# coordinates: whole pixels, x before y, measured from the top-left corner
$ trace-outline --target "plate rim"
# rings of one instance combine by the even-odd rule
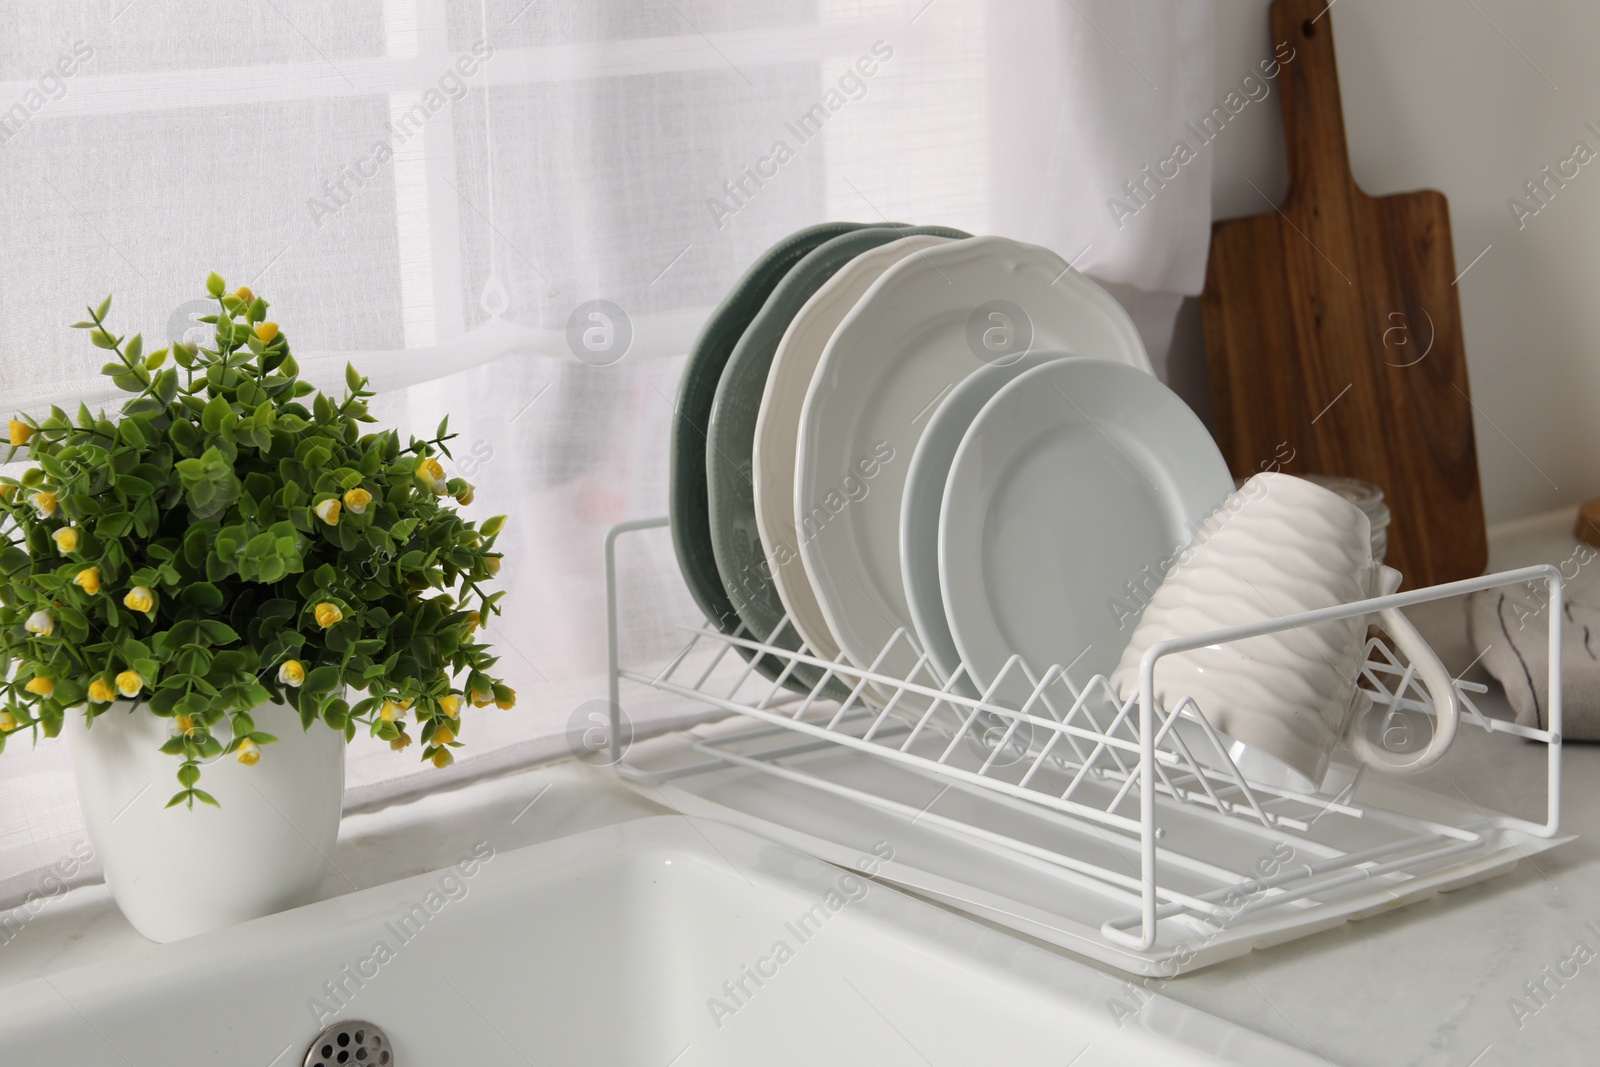
[[[980,626],[979,612],[968,603],[968,588],[975,590],[974,597],[990,600],[981,576],[967,582],[951,576],[981,573],[982,523],[974,525],[979,532],[970,552],[961,552],[952,543],[963,506],[971,513],[977,478],[978,452],[983,446],[983,427],[999,419],[998,412],[1015,397],[1037,389],[1047,377],[1104,374],[1123,377],[1121,369],[1108,371],[1097,364],[1117,365],[1102,360],[1068,359],[1048,362],[1011,380],[991,397],[971,423],[953,459],[941,508],[938,539],[941,592],[945,615],[963,662],[976,685],[984,688],[993,680],[987,677],[997,655],[1001,662],[1022,650],[1008,649],[996,626],[984,632]],[[1168,499],[1192,530],[1233,492],[1231,473],[1212,435],[1192,409],[1176,392],[1152,376],[1126,376],[1127,385],[1118,388],[1153,389],[1149,397],[1171,408],[1161,417],[1182,428],[1188,446],[1174,451],[1212,464],[1215,484],[1208,489],[1200,486],[1198,477],[1191,482],[1195,498],[1215,496],[1207,503],[1188,506],[1176,497],[1185,491],[1184,479],[1170,478],[1173,494]],[[1073,418],[1050,424],[1085,421],[1094,427],[1094,419],[1073,401]],[[979,635],[985,645],[999,649],[994,655],[974,651]],[[1057,664],[1028,662],[1035,675]],[[1150,451],[1149,457],[1164,467],[1170,467],[1159,454]],[[1081,610],[1099,612],[1103,605],[1088,605]],[[991,468],[988,483],[999,480]],[[1087,680],[1074,675],[1075,685]]]
[[[955,386],[931,414],[908,465],[900,515],[901,574],[914,630],[936,673],[947,681],[954,677],[962,660],[945,614],[938,571],[938,522],[948,475],[961,441],[986,402],[1013,379],[1054,360],[1092,358],[1057,350],[1036,350],[1024,354],[1013,362],[981,367]],[[1000,376],[1014,370],[991,388],[969,418],[954,423],[954,405],[980,387],[983,379]],[[932,528],[914,532],[913,497],[932,491],[937,485],[937,497],[932,501]],[[949,448],[949,460],[933,470],[937,434],[956,437],[955,445]],[[932,592],[924,596],[918,575],[912,573],[917,561],[931,566]],[[979,697],[979,690],[969,677],[963,674],[953,688],[970,697]]]
[[[706,619],[724,633],[734,633],[741,623],[716,568],[709,535],[709,511],[706,506],[705,463],[706,426],[716,386],[704,390],[703,378],[719,382],[728,357],[755,312],[742,313],[755,291],[769,293],[806,252],[828,239],[870,225],[851,222],[828,222],[808,226],[787,235],[759,254],[708,316],[686,356],[674,402],[668,456],[668,502],[670,537],[683,580]],[[704,405],[697,399],[703,393]]]
[[[940,232],[929,236],[961,233],[946,227],[908,227],[893,223],[853,229],[815,245],[783,274],[734,344],[718,378],[707,421],[705,449],[708,531],[719,576],[737,615],[749,632],[784,649],[798,650],[801,640],[793,626],[775,631],[788,611],[775,582],[758,574],[758,583],[768,587],[775,606],[739,581],[735,527],[745,519],[756,525],[761,559],[772,570],[771,552],[760,538],[755,503],[754,434],[771,369],[771,360],[793,319],[822,285],[862,253],[932,229]],[[741,414],[749,408],[736,402],[733,383],[747,376],[753,377],[761,353],[768,352],[767,366],[760,368],[760,394],[753,406],[757,413],[745,427]],[[789,689],[809,693],[822,678],[822,669],[797,662],[785,680]],[[849,689],[835,679],[829,686],[838,700],[848,696]],[[810,288],[804,300],[795,300],[795,293]]]
[[[876,306],[924,272],[934,271],[950,283],[942,267],[954,271],[957,266],[975,269],[992,267],[996,260],[1008,263],[1011,278],[1027,267],[1049,273],[1051,289],[1064,282],[1061,292],[1081,301],[1073,314],[1098,313],[1105,328],[1115,337],[1124,355],[1115,359],[1096,354],[1090,358],[1129,366],[1154,378],[1140,335],[1128,314],[1109,292],[1071,267],[1060,255],[1042,246],[993,235],[982,235],[908,256],[885,271],[851,309],[827,343],[804,402],[797,445],[795,515],[806,514],[805,500],[815,488],[818,443],[829,436],[846,436],[860,420],[862,408],[855,408],[849,428],[837,424],[832,435],[818,425],[828,372],[856,333],[865,331]],[[887,630],[882,642],[863,638],[860,621],[866,613],[840,610],[845,598],[831,574],[835,564],[820,554],[819,538],[801,539],[798,550],[830,631],[847,659],[865,669],[889,643],[895,630]],[[867,597],[874,613],[887,620],[898,614],[895,607],[856,585],[857,595]],[[897,564],[894,574],[872,585],[899,585],[902,578]],[[898,550],[899,493],[895,494],[895,543]],[[850,572],[864,579],[868,570],[859,559]],[[946,312],[942,311],[919,314],[919,324]],[[885,361],[879,358],[873,381],[880,380]],[[910,619],[894,619],[912,633]],[[912,655],[909,646],[904,655],[894,654],[896,662]]]
[[[757,525],[765,546],[782,539],[768,534],[786,519],[794,527],[795,460],[798,456],[798,432],[805,394],[820,362],[826,338],[804,376],[799,403],[795,405],[794,429],[788,436],[793,446],[783,493],[761,490],[761,482],[774,472],[763,469],[775,464],[763,463],[770,450],[764,445],[789,425],[786,415],[781,425],[772,424],[778,408],[776,387],[779,374],[787,367],[795,378],[790,339],[801,323],[844,300],[853,286],[856,268],[870,269],[875,265],[868,260],[893,255],[878,272],[878,276],[919,250],[969,238],[951,238],[929,233],[915,233],[865,250],[842,266],[796,313],[775,351],[757,420],[752,452],[752,471]],[[773,579],[782,602],[787,606],[797,633],[820,658],[835,658],[840,651],[805,572],[797,544],[792,564],[772,566]],[[874,276],[844,310],[841,320],[876,280]],[[787,501],[787,514],[779,517],[772,508],[782,509]]]

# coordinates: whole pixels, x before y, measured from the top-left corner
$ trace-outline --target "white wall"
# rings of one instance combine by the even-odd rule
[[[1458,270],[1492,245],[1459,285],[1485,503],[1491,523],[1600,495],[1600,158],[1589,164],[1520,229],[1506,202],[1545,167],[1567,159],[1580,139],[1600,154],[1600,136],[1584,127],[1591,120],[1600,130],[1600,5],[1586,0],[1338,0],[1332,9],[1352,170],[1361,187],[1374,196],[1432,186],[1449,197]],[[1213,209],[1219,219],[1271,210],[1249,181],[1276,202],[1287,189],[1280,115],[1276,89],[1268,99],[1248,106],[1215,140]],[[1265,0],[1217,0],[1217,99],[1271,53]],[[1169,365],[1173,385],[1209,416],[1197,301],[1187,303]]]

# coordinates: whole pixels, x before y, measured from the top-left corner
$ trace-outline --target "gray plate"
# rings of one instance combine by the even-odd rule
[[[731,604],[748,629],[789,650],[800,648],[799,636],[790,625],[776,631],[786,612],[771,574],[767,553],[758,533],[752,475],[755,428],[772,359],[786,330],[803,305],[851,259],[870,249],[904,237],[924,235],[961,239],[971,235],[945,227],[881,227],[861,229],[835,237],[812,250],[784,276],[744,331],[728,359],[715,392],[709,424],[706,469],[710,534],[716,566]],[[822,677],[821,669],[798,664],[791,675],[793,689],[810,691]],[[840,701],[848,697],[849,687],[834,679],[828,684],[827,695]]]
[[[749,324],[786,273],[817,246],[842,234],[864,228],[867,223],[833,222],[805,228],[777,243],[760,256],[710,315],[688,356],[679,389],[671,436],[669,508],[673,544],[686,585],[708,619],[726,633],[733,633],[742,623],[718,573],[710,530],[705,463],[707,436],[715,393],[728,358]],[[755,665],[765,677],[776,679],[782,665],[766,656]]]

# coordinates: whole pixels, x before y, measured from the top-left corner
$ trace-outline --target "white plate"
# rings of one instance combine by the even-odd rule
[[[771,363],[756,425],[752,466],[757,530],[768,553],[773,581],[794,628],[816,656],[831,659],[840,653],[798,555],[794,489],[797,436],[805,397],[825,347],[838,325],[875,281],[894,264],[920,250],[951,242],[951,238],[917,236],[902,238],[862,253],[836,272],[801,308],[786,330]]]
[[[915,631],[942,684],[957,674],[960,657],[945,617],[938,568],[938,520],[952,461],[969,427],[987,401],[1013,379],[1053,359],[1070,358],[1065,353],[1033,351],[1017,359],[981,368],[952,390],[931,415],[911,459],[901,506],[900,537],[902,582]],[[976,698],[980,693],[967,676],[961,676],[954,690]]]
[[[833,333],[807,394],[798,437],[795,502],[803,564],[831,632],[846,655],[860,667],[874,663],[898,630],[913,631],[901,577],[899,545],[899,511],[910,460],[930,413],[949,391],[976,370],[1036,348],[1069,351],[1149,372],[1149,363],[1132,322],[1115,299],[1049,250],[998,237],[976,237],[921,251],[901,261],[878,279]],[[915,668],[914,640],[898,643],[879,663],[880,669],[902,676]]]
[[[1101,361],[1070,359],[1047,363],[1009,382],[983,407],[957,451],[946,487],[939,528],[939,568],[944,609],[958,650],[977,686],[986,687],[1015,652],[1037,675],[1055,663],[1067,668],[1077,686],[1113,669],[1168,561],[1185,545],[1206,515],[1233,491],[1228,467],[1207,430],[1181,398],[1152,377]],[[1020,701],[1029,689],[1014,670],[996,696]]]

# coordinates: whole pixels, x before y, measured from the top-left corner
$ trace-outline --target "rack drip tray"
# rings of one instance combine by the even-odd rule
[[[630,787],[687,815],[730,823],[841,866],[859,870],[928,899],[1132,974],[1169,978],[1489,878],[1574,836],[1527,834],[1461,794],[1336,767],[1325,809],[1275,827],[1196,805],[1159,801],[1155,846],[1163,899],[1155,944],[1141,951],[1124,934],[1140,922],[1140,837],[839,745],[808,738],[778,725],[737,714],[713,724],[635,744],[613,772]],[[1482,736],[1446,762],[1471,768],[1478,755],[1505,757],[1504,745]],[[975,766],[988,757],[974,748]]]

